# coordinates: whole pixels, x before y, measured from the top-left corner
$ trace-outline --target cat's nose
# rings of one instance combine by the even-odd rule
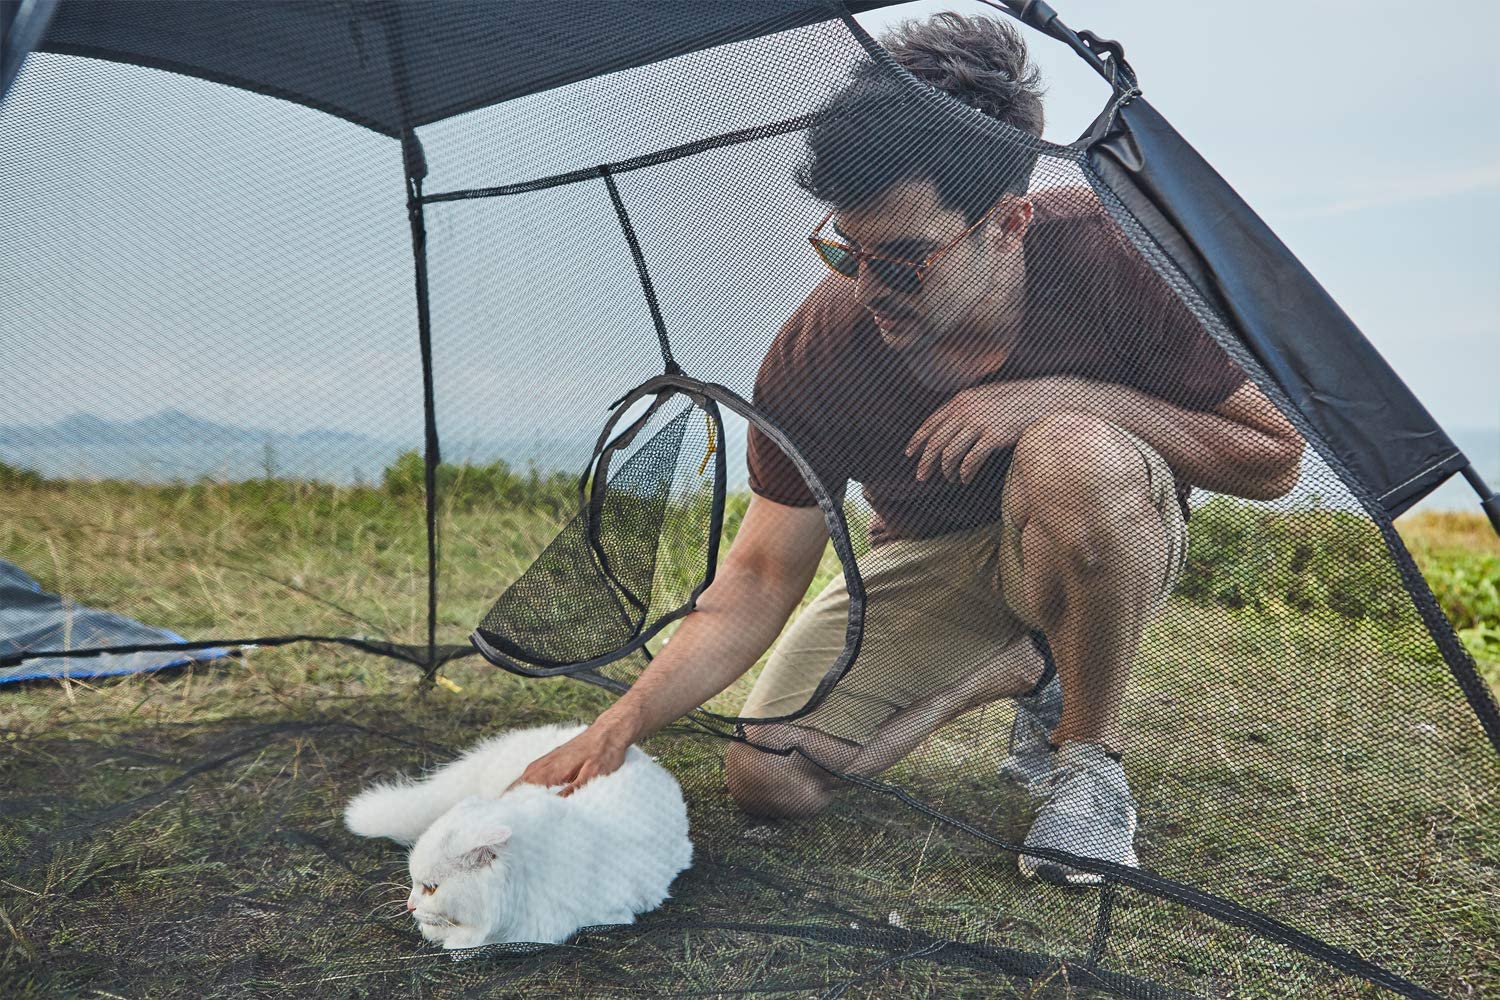
[[[408,912],[414,912],[417,907],[417,903],[412,899],[408,898],[406,905]]]

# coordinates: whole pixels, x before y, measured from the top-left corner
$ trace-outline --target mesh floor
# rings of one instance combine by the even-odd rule
[[[0,431],[0,554],[71,600],[120,612],[204,643],[259,637],[228,660],[143,677],[16,684],[1,692],[0,975],[9,995],[639,995],[1314,997],[1483,995],[1495,980],[1495,754],[1479,718],[1495,709],[1390,522],[1075,149],[1042,143],[910,88],[837,20],[557,88],[420,129],[428,172],[411,205],[423,225],[431,406],[425,393],[400,145],[314,111],[158,71],[38,54],[0,112],[0,182],[11,195],[1,241]],[[646,742],[684,785],[697,857],[666,905],[629,927],[590,928],[563,946],[499,946],[448,955],[426,946],[404,913],[404,854],[343,830],[341,805],[368,781],[439,764],[496,728],[592,718],[659,656],[731,552],[753,491],[822,518],[829,538],[799,611],[825,622],[818,635],[790,625],[777,652],[696,713]],[[876,160],[953,161],[970,188],[1014,184],[1036,211],[992,246],[1025,266],[948,278],[951,290],[1031,317],[994,385],[1054,378],[1073,415],[1134,408],[1121,383],[1201,418],[1246,378],[1308,440],[1297,479],[1272,500],[1252,473],[1232,470],[1180,497],[1132,436],[1100,417],[1062,421],[992,400],[983,416],[1032,437],[973,469],[975,487],[918,481],[922,455],[891,458],[957,390],[948,371],[893,363],[891,345],[921,332],[899,308],[836,350],[794,336],[872,303],[820,263],[806,240],[828,209],[796,183],[820,134],[827,164],[868,155],[871,119],[891,131]],[[1103,869],[1103,888],[1071,889],[1020,877],[1016,863],[1037,803],[998,775],[1020,699],[1046,668],[1113,656],[1129,661],[1117,722],[1138,817],[1139,870]],[[798,651],[803,684],[772,714],[744,711],[755,683]],[[771,820],[748,813],[729,786],[746,760],[787,810],[819,814]],[[1017,595],[1013,565],[1051,551],[1073,590]],[[919,201],[860,204],[868,241],[923,219]],[[892,758],[879,768],[807,732],[879,732]],[[1213,429],[1188,421],[1157,435],[1174,468],[1206,448]],[[842,119],[826,110],[861,65],[865,103]],[[1110,592],[1118,614],[1051,618]],[[938,557],[914,542],[970,538]],[[626,400],[665,369],[677,382]],[[289,635],[344,639],[269,648]],[[997,611],[965,613],[986,587]],[[928,564],[914,600],[908,567]]]

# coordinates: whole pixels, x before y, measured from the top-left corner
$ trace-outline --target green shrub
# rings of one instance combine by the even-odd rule
[[[560,472],[544,474],[532,467],[524,475],[516,472],[505,462],[498,460],[487,464],[440,463],[435,471],[439,503],[449,510],[467,511],[481,505],[539,510],[557,516],[577,510],[576,476]],[[425,466],[423,457],[418,451],[408,451],[401,454],[382,474],[381,489],[393,500],[420,503],[425,495]]]
[[[1500,557],[1483,553],[1459,553],[1447,552],[1424,560],[1424,573],[1444,610],[1458,629],[1490,627],[1500,628]]]
[[[1332,613],[1348,619],[1367,619],[1390,625],[1415,622],[1413,610],[1376,525],[1355,514],[1318,509],[1282,513],[1217,496],[1193,512],[1189,529],[1189,552],[1179,592],[1196,601],[1270,613]],[[1401,531],[1442,609],[1476,660],[1500,664],[1500,551],[1488,526],[1478,514],[1455,524],[1456,515],[1426,515],[1403,523]]]
[[[39,473],[34,470],[13,466],[0,460],[0,489],[13,489],[36,488],[42,486],[46,481]]]
[[[1189,529],[1189,550],[1180,589],[1187,597],[1203,602],[1267,612],[1332,612],[1347,618],[1394,622],[1411,614],[1411,602],[1402,587],[1377,526],[1356,514],[1319,509],[1290,512],[1273,511],[1217,496],[1193,512]]]
[[[1463,642],[1482,667],[1488,662],[1490,676],[1500,676],[1500,542],[1482,514],[1460,512],[1429,512],[1405,518],[1398,525],[1444,612],[1453,623]]]

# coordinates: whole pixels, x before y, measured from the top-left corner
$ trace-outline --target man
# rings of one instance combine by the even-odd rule
[[[1133,866],[1136,813],[1123,770],[1121,712],[1130,666],[1150,617],[1172,587],[1186,548],[1187,483],[1254,499],[1281,496],[1295,483],[1304,442],[1121,237],[1094,195],[1077,183],[1030,187],[1043,120],[1036,77],[1017,33],[1003,23],[945,13],[898,29],[882,44],[910,74],[1014,130],[932,109],[888,68],[865,64],[808,137],[809,156],[798,182],[831,209],[811,241],[833,273],[790,318],[769,350],[756,383],[755,404],[785,431],[830,491],[858,480],[874,513],[871,553],[859,564],[869,603],[858,661],[817,708],[790,720],[746,727],[752,743],[802,751],[784,756],[732,744],[725,763],[729,792],[747,811],[768,816],[810,816],[826,806],[837,781],[829,771],[878,774],[955,715],[1001,697],[1021,698],[1002,775],[1021,781],[1042,800],[1025,844]],[[773,642],[809,586],[828,540],[822,514],[794,465],[764,436],[752,429],[749,456],[753,500],[714,583],[634,687],[575,740],[533,763],[521,780],[573,787],[619,766],[627,746],[697,707],[741,676]],[[740,715],[776,719],[802,711],[843,646],[849,603],[843,579],[834,580],[783,635]],[[1021,872],[1075,885],[1100,881],[1083,870],[1023,853]]]

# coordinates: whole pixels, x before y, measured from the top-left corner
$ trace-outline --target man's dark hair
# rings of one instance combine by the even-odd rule
[[[955,109],[941,109],[913,98],[909,83],[895,78],[891,70],[870,59],[854,67],[851,83],[825,106],[826,118],[808,132],[808,158],[798,172],[796,182],[815,197],[837,208],[855,207],[902,181],[931,178],[944,205],[962,210],[971,222],[979,218],[1004,192],[1025,192],[1036,156],[1031,146],[978,127]],[[1002,21],[942,12],[925,21],[906,21],[881,38],[881,43],[899,65],[920,80],[973,109],[1031,135],[1040,136],[1044,124],[1039,71],[1028,60],[1025,43],[1016,29]]]

